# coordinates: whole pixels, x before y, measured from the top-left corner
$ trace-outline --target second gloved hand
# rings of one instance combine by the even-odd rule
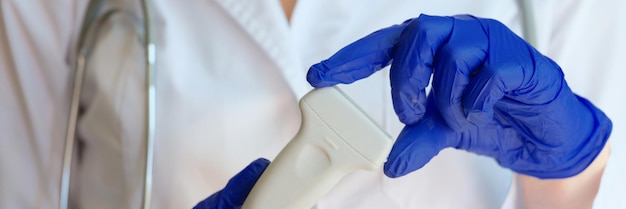
[[[390,77],[394,108],[399,118],[406,126],[399,136],[385,165],[385,173],[391,177],[401,176],[420,168],[444,148],[452,147],[492,157],[502,166],[520,173],[541,178],[563,178],[579,174],[593,161],[605,145],[611,130],[611,122],[603,113],[587,100],[576,95],[569,89],[559,65],[540,53],[502,24],[494,20],[468,16],[440,17],[423,15],[418,18],[373,33],[347,46],[328,59],[311,67],[306,78],[315,87],[323,87],[343,83],[350,83],[366,77],[391,63]],[[428,97],[424,91],[433,75],[432,92]]]
[[[252,188],[270,163],[269,160],[261,158],[254,161],[240,172],[232,178],[228,182],[224,189],[215,193],[197,204],[193,209],[240,209]]]

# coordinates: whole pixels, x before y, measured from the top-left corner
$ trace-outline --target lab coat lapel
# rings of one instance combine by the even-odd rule
[[[257,0],[215,0],[246,32],[265,52],[272,60],[280,70],[283,76],[298,99],[311,89],[306,81],[305,76],[306,69],[303,69],[302,64],[291,40],[289,26],[279,1]]]

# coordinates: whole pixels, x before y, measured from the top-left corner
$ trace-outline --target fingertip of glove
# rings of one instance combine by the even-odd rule
[[[266,165],[264,164],[268,164],[272,161],[267,160],[269,159],[263,158],[259,158],[254,161],[253,162],[253,163],[257,164]]]
[[[252,167],[253,167],[253,169],[257,171],[260,170],[260,172],[264,171],[269,165],[271,163],[268,159],[262,158],[258,158],[249,165]]]
[[[406,164],[405,163],[403,167],[401,163],[400,164],[399,166],[398,163],[388,162],[384,164],[384,173],[387,177],[394,178],[398,178],[403,176],[406,175],[406,171],[405,173],[406,168]]]
[[[320,88],[332,86],[336,84],[336,82],[330,82],[325,80],[325,74],[330,70],[324,65],[323,61],[319,63],[315,64],[310,67],[307,73],[306,78],[310,85],[316,88]]]
[[[398,178],[404,176],[413,171],[417,170],[421,168],[425,165],[425,163],[417,162],[409,162],[405,160],[400,159],[396,159],[396,160],[386,162],[384,165],[384,171],[385,175],[391,178]]]

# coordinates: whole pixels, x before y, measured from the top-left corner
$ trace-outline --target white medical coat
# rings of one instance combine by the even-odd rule
[[[310,89],[304,78],[308,66],[328,57],[343,46],[373,31],[425,13],[433,15],[450,15],[464,13],[498,19],[521,35],[521,14],[516,1],[441,1],[362,1],[299,0],[289,24],[286,20],[278,1],[207,0],[185,1],[154,0],[157,19],[157,118],[154,173],[153,208],[189,208],[224,186],[228,179],[257,157],[273,158],[296,132],[300,121],[296,100]],[[57,208],[61,166],[72,77],[72,64],[75,58],[74,49],[86,4],[86,0],[2,0],[0,7],[0,208]],[[130,26],[117,22],[106,27],[87,76],[78,131],[81,151],[74,170],[72,184],[72,205],[77,208],[139,208],[143,182],[143,71],[137,39],[124,33]],[[622,60],[626,53],[625,2],[613,0],[534,1],[538,36],[537,48],[561,64],[572,90],[591,100],[609,115],[614,124],[612,138],[613,150],[595,205],[598,209],[626,207],[625,158],[626,102],[621,91],[625,75]],[[503,205],[513,174],[499,166],[491,159],[462,151],[447,149],[420,170],[399,179],[388,179],[380,172],[356,172],[343,179],[316,207],[320,209],[351,208],[497,208]],[[381,125],[395,136],[402,127],[393,111],[389,93],[388,70],[382,70],[369,78],[341,87]]]

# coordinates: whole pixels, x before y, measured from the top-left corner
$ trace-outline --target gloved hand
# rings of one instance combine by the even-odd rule
[[[313,87],[324,87],[342,83],[347,84],[366,77],[385,66],[391,64],[390,76],[393,104],[400,121],[407,124],[399,136],[384,167],[386,175],[390,177],[399,177],[422,167],[443,148],[452,147],[492,157],[502,166],[520,173],[541,178],[562,178],[576,175],[585,169],[601,151],[611,133],[612,123],[603,113],[587,100],[574,94],[567,85],[560,67],[550,59],[544,56],[502,24],[494,20],[468,16],[440,17],[423,15],[418,18],[373,33],[347,46],[328,59],[312,66],[307,75],[307,79]],[[433,77],[431,94],[427,97],[424,90],[428,85],[431,73]]]
[[[193,209],[240,209],[253,186],[269,164],[269,160],[261,158],[254,161],[231,179],[229,181],[223,190],[217,192],[197,204]]]

